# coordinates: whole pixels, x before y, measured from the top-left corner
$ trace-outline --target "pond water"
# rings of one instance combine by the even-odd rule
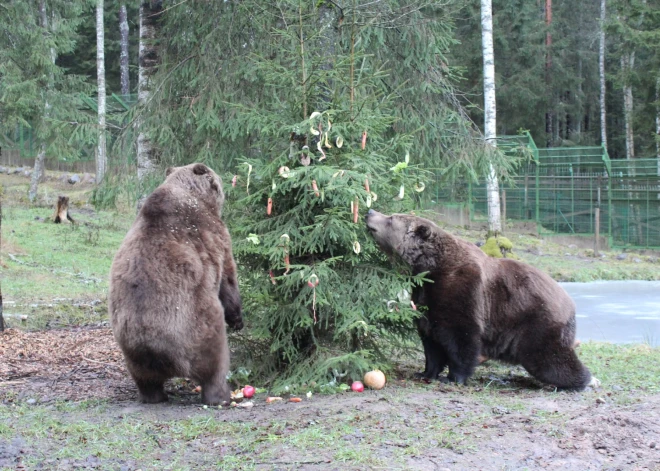
[[[660,281],[601,281],[586,283],[560,283],[577,304],[577,338],[583,341],[591,340],[618,343],[647,343],[653,346],[660,346]]]

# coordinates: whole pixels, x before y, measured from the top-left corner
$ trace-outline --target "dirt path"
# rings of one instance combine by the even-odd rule
[[[616,385],[604,385],[603,390],[577,394],[557,393],[538,386],[518,370],[507,373],[487,367],[480,369],[468,388],[420,383],[404,379],[393,379],[384,390],[303,398],[303,402],[265,404],[265,394],[256,396],[251,409],[201,408],[193,384],[183,381],[168,384],[172,402],[151,407],[135,403],[136,391],[124,369],[121,356],[108,329],[75,329],[32,333],[10,331],[1,337],[0,348],[0,469],[106,469],[110,470],[165,469],[281,469],[309,470],[354,469],[483,470],[559,469],[566,470],[660,470],[660,394],[631,393]]]

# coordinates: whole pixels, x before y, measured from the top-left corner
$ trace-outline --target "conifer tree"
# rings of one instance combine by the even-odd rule
[[[11,133],[20,125],[31,127],[38,143],[39,153],[35,163],[29,195],[31,202],[36,199],[37,184],[42,175],[44,157],[49,157],[75,160],[81,156],[84,145],[93,145],[96,141],[96,128],[93,116],[84,112],[80,94],[89,92],[91,88],[84,77],[66,73],[65,69],[56,63],[56,57],[61,53],[67,53],[74,50],[84,2],[59,0],[37,2],[24,0],[1,3],[0,26],[2,33],[0,37],[0,130]]]
[[[409,302],[412,280],[403,268],[394,271],[366,232],[362,218],[369,205],[384,212],[412,210],[427,193],[432,180],[423,167],[438,169],[439,179],[449,185],[468,176],[485,175],[489,165],[482,140],[459,105],[451,83],[455,73],[444,57],[451,42],[451,17],[447,9],[416,0],[390,0],[382,2],[310,2],[288,0],[273,4],[249,0],[241,2],[181,3],[163,11],[159,44],[162,63],[153,79],[152,96],[140,112],[141,132],[147,132],[161,152],[158,163],[163,167],[200,161],[227,173],[224,180],[227,197],[224,214],[234,241],[248,323],[245,354],[233,358],[252,357],[251,366],[261,378],[275,378],[279,386],[313,380],[328,385],[344,374],[355,377],[368,366],[385,365],[394,346],[410,341],[416,314]]]

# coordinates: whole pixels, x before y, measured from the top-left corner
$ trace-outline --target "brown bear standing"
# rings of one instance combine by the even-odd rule
[[[432,281],[414,289],[413,302],[427,309],[417,323],[426,358],[426,369],[420,376],[434,380],[448,366],[448,380],[463,384],[472,375],[476,366],[484,357],[521,365],[536,379],[562,389],[581,390],[590,385],[597,386],[599,382],[579,360],[574,349],[576,324],[574,303],[565,291],[551,278],[536,268],[514,260],[490,258],[474,245],[451,235],[428,220],[419,217],[395,214],[389,217],[370,209],[366,216],[367,227],[380,247],[389,254],[397,254],[412,267],[414,274],[429,272],[425,277]]]
[[[166,380],[173,377],[189,377],[202,385],[202,403],[215,405],[231,399],[226,377],[230,365],[225,323],[237,328],[242,328],[241,302],[238,287],[236,269],[231,250],[231,239],[220,215],[224,200],[221,183],[217,174],[201,163],[167,169],[167,179],[146,200],[114,259],[111,270],[109,294],[109,310],[114,335],[125,356],[128,369],[138,387],[140,402],[151,403],[166,401],[167,397],[163,387]]]

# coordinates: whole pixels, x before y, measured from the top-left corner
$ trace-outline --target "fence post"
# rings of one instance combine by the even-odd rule
[[[600,224],[600,206],[601,202],[600,175],[598,178],[597,199],[595,211],[595,233],[594,256],[600,256],[599,251]]]

